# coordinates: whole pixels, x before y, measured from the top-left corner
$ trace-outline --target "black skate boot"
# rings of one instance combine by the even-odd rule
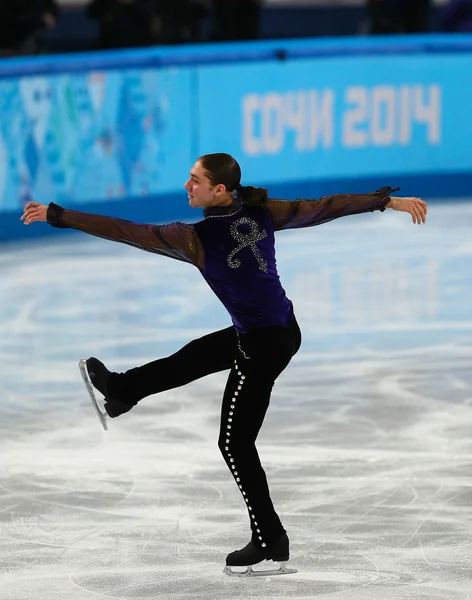
[[[107,416],[114,418],[130,410],[136,403],[124,403],[115,399],[110,397],[108,393],[108,384],[109,378],[112,373],[106,368],[104,364],[95,357],[79,361],[79,366],[88,392],[103,428],[107,431]],[[104,397],[104,409],[103,411],[95,396],[93,388],[97,389]]]
[[[93,385],[105,398],[108,396],[108,380],[110,373],[103,363],[96,358],[92,357],[85,361],[88,374]]]
[[[231,576],[262,576],[288,574],[298,572],[294,569],[290,569],[284,565],[289,559],[289,539],[285,532],[275,543],[265,547],[256,546],[253,541],[249,542],[243,549],[230,553],[226,559],[226,565],[224,572]],[[251,567],[263,561],[264,560],[271,560],[280,564],[278,569],[254,571]],[[230,567],[246,567],[246,571],[235,571]]]
[[[91,381],[93,385],[105,398],[105,403],[104,407],[107,413],[111,418],[115,418],[131,410],[136,404],[136,402],[123,402],[109,396],[108,385],[109,378],[113,373],[109,371],[101,361],[94,357],[90,357],[86,362],[87,370]]]
[[[107,414],[100,406],[95,396],[94,387],[106,397],[108,377],[109,373],[105,366],[97,359],[91,358],[87,360],[79,360],[79,366],[83,380],[86,388],[101,424],[105,431],[108,429],[107,420]]]

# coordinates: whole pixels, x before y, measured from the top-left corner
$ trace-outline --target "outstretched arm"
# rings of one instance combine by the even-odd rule
[[[146,251],[164,255],[184,262],[188,262],[202,269],[204,258],[203,246],[196,234],[193,226],[178,222],[160,226],[136,223],[120,219],[65,209],[53,203],[48,206],[31,201],[25,208],[25,211],[21,218],[26,225],[36,222],[46,222],[54,227],[63,228],[73,228],[104,239],[124,243]]]
[[[373,193],[361,194],[340,194],[324,197],[318,200],[298,200],[294,201],[269,199],[264,205],[272,217],[276,230],[302,228],[322,224],[343,216],[365,213],[377,210],[383,211],[387,208],[408,212],[412,215],[414,223],[425,222],[427,209],[425,201],[415,198],[391,198],[390,194],[400,188],[384,187]]]

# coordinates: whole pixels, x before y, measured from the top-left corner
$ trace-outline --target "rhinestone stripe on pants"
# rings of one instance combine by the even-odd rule
[[[292,328],[264,328],[238,338],[239,356],[234,362],[228,380],[223,399],[220,430],[219,447],[245,501],[249,516],[253,543],[263,548],[275,542],[285,530],[276,512],[271,499],[266,475],[260,461],[255,442],[264,420],[275,380],[288,364],[300,345],[300,335],[296,321]]]

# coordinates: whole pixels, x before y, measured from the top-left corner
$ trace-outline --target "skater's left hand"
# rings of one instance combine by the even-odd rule
[[[411,197],[393,197],[387,205],[387,208],[391,208],[398,211],[401,211],[410,213],[412,217],[413,223],[417,224],[426,223],[427,207],[426,202],[419,198]]]
[[[36,221],[45,222],[47,221],[47,214],[48,206],[31,201],[25,206],[24,213],[19,220],[24,220],[24,224],[28,225]]]

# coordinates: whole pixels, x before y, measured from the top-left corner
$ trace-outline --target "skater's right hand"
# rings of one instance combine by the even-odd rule
[[[25,225],[28,225],[36,221],[47,222],[47,214],[48,206],[32,201],[25,206],[24,213],[19,220],[23,220]]]

